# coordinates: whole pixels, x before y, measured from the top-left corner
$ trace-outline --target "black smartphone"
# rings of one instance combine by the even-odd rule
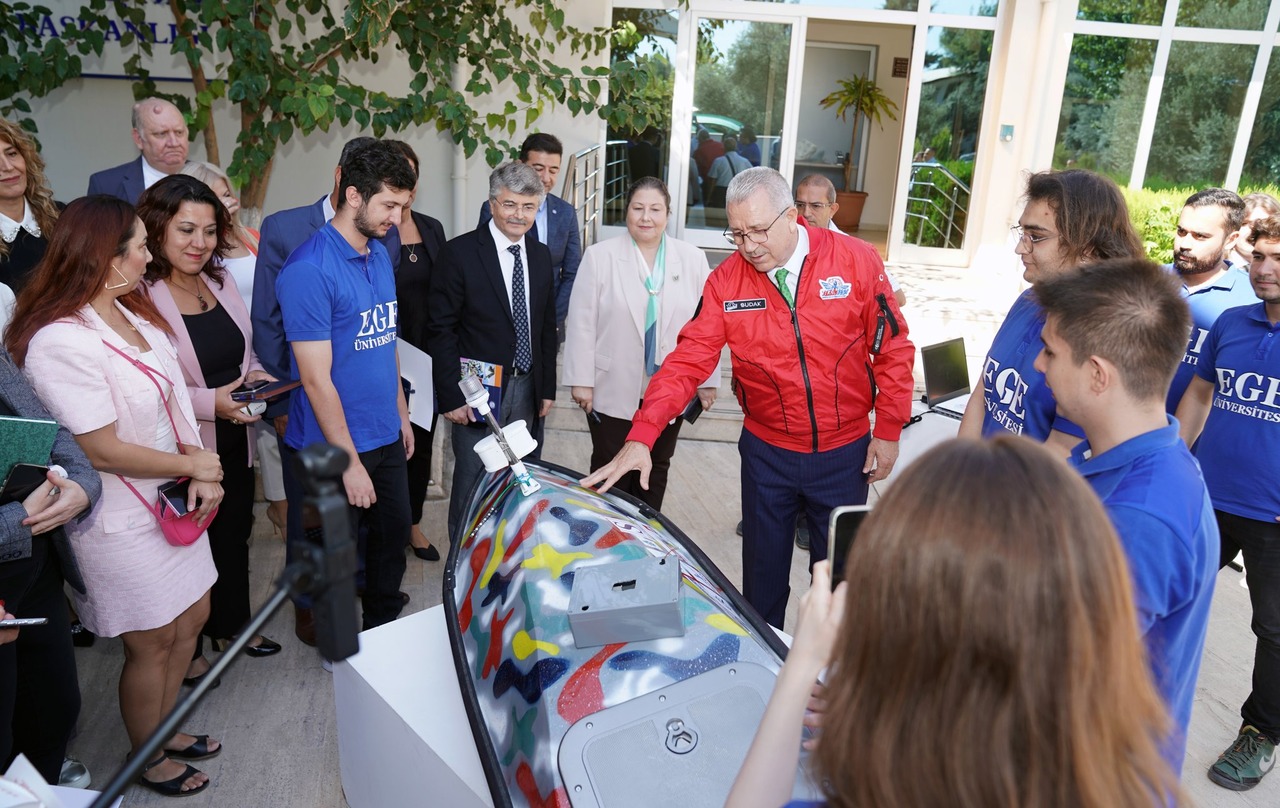
[[[0,629],[20,628],[25,627],[46,625],[49,619],[42,617],[37,618],[20,618],[4,619],[0,620]]]
[[[12,467],[0,488],[0,505],[15,502],[21,502],[47,480],[48,467],[40,465],[23,463],[17,463]]]
[[[871,506],[867,505],[857,505],[855,506],[842,506],[832,510],[829,523],[829,556],[831,560],[831,585],[833,590],[843,580],[849,551],[855,537]]]
[[[232,401],[244,402],[263,401],[271,403],[302,384],[299,380],[289,380],[270,382],[261,379],[260,381],[246,384],[231,392]]]
[[[183,516],[188,512],[187,501],[189,493],[189,478],[161,485],[158,489],[162,508],[166,509],[178,516]]]

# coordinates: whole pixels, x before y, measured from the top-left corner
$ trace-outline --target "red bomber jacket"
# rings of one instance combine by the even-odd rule
[[[876,410],[875,438],[896,442],[910,417],[915,350],[877,253],[868,243],[830,231],[810,227],[800,218],[811,245],[798,277],[795,312],[791,311],[769,274],[759,272],[737,252],[720,264],[707,279],[697,315],[680,331],[678,344],[649,383],[627,438],[652,446],[663,428],[686,407],[728,343],[745,429],[771,445],[798,452],[828,451],[855,441],[868,433],[870,409]],[[878,328],[883,331],[878,355],[872,352]]]

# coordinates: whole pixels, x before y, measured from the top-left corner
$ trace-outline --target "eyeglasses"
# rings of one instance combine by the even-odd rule
[[[723,237],[730,243],[741,247],[747,239],[756,244],[764,244],[768,239],[770,230],[782,216],[789,210],[791,205],[782,210],[766,228],[749,230],[744,232],[740,231],[733,231],[727,228],[722,232]]]
[[[797,209],[802,212],[807,208],[819,212],[827,208],[831,207],[831,203],[820,202],[808,203],[800,201],[796,201],[794,204]]]
[[[1028,231],[1021,225],[1015,225],[1011,227],[1011,231],[1016,237],[1018,241],[1026,243],[1030,245],[1035,245],[1052,238],[1056,238],[1059,234],[1053,233],[1048,233],[1041,235],[1036,235]]]
[[[535,214],[539,206],[533,203],[526,203],[522,204],[509,200],[504,200],[497,203],[503,212],[509,214],[516,212],[518,210],[526,215]]]

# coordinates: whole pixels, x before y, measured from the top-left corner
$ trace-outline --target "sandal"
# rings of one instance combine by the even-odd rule
[[[192,766],[186,765],[183,773],[176,777],[166,781],[154,782],[145,778],[146,772],[166,761],[168,756],[162,755],[158,758],[147,764],[137,778],[136,782],[141,785],[162,795],[174,797],[193,795],[202,791],[209,785],[210,781],[206,781],[197,787],[186,790],[182,790],[183,783],[192,776],[201,772]]]
[[[223,750],[220,742],[216,748],[209,750],[209,735],[194,735],[195,741],[183,749],[163,749],[165,755],[171,758],[195,761],[210,758],[218,755]]]

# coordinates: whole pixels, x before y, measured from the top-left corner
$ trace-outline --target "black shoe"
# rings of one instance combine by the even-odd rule
[[[145,773],[169,759],[164,754],[160,757],[148,764],[138,776],[136,782],[141,785],[164,796],[186,796],[201,792],[212,782],[208,780],[196,787],[188,790],[182,790],[183,783],[192,776],[201,772],[190,765],[186,765],[184,772],[179,776],[167,781],[155,782],[145,779]]]
[[[243,653],[248,656],[255,657],[266,657],[279,652],[282,648],[281,644],[260,635],[258,644],[245,646]],[[234,642],[234,638],[225,638],[221,639],[210,639],[210,643],[214,650],[221,652],[226,650]]]
[[[418,558],[425,561],[433,562],[441,560],[441,556],[437,548],[433,545],[429,544],[426,548],[412,547],[413,554]]]
[[[211,668],[204,673],[193,677],[185,677],[182,681],[182,685],[186,687],[195,687],[209,675]],[[213,680],[208,690],[217,689],[222,681],[218,678]]]
[[[801,550],[806,552],[810,550],[810,538],[807,523],[802,521],[797,524],[795,535],[795,546]]]
[[[743,536],[743,522],[741,519],[737,524],[735,530],[737,536]]]
[[[94,643],[96,639],[96,635],[91,632],[78,620],[71,622],[71,636],[74,647],[91,647]]]

